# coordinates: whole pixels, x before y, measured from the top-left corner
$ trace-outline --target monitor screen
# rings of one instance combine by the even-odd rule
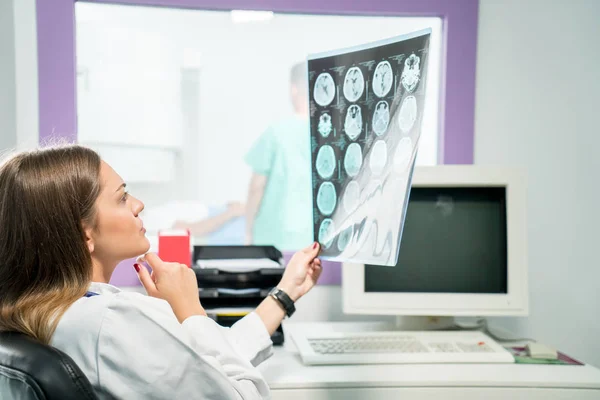
[[[398,261],[395,267],[365,265],[365,292],[459,293],[507,294],[507,246],[506,191],[504,187],[460,187],[436,188],[412,187],[401,243]]]

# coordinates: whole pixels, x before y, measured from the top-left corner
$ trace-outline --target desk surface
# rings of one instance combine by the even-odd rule
[[[345,388],[372,387],[453,387],[558,388],[600,389],[600,370],[590,365],[578,366],[574,365],[504,364],[419,364],[308,366],[303,364],[299,355],[288,334],[285,347],[276,347],[273,356],[258,367],[272,389]],[[359,324],[362,330],[377,330],[376,324]],[[338,324],[339,329],[345,329],[350,325]],[[302,324],[303,329],[309,328],[312,324]],[[289,331],[289,326],[284,325],[284,330]]]

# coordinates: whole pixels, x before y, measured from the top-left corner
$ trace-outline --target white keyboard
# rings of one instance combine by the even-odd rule
[[[405,331],[386,331],[388,332],[314,333],[291,332],[291,336],[298,349],[305,364],[392,364],[417,363],[513,363],[515,358],[505,349],[483,333],[476,331],[421,331],[417,332]]]

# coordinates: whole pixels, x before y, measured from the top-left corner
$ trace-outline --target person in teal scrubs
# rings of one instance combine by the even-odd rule
[[[307,65],[303,62],[293,66],[290,73],[290,88],[294,114],[270,125],[257,140],[246,155],[245,160],[253,172],[249,187],[246,212],[246,244],[273,245],[280,250],[296,250],[304,247],[313,240],[312,211],[310,137],[308,110]]]

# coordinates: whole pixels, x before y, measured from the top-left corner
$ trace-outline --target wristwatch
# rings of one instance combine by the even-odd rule
[[[274,287],[269,293],[268,295],[275,299],[280,305],[284,310],[287,316],[290,318],[295,311],[294,301],[283,291],[276,287]]]

